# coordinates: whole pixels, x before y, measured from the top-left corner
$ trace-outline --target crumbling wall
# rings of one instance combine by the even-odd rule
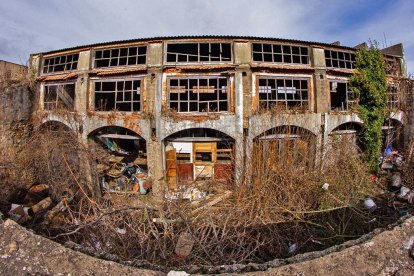
[[[0,87],[0,147],[3,149],[17,144],[22,138],[27,136],[30,131],[30,124],[26,124],[30,121],[34,108],[34,94],[28,86],[24,85],[12,87]]]
[[[405,105],[406,103],[406,124],[404,127],[404,142],[406,149],[410,155],[413,154],[409,151],[412,151],[414,141],[413,136],[414,138],[414,105],[413,107],[414,101],[414,80],[410,80],[407,84],[407,89]]]

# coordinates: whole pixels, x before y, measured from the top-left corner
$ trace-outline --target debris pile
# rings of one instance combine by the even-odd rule
[[[384,152],[378,159],[378,164],[379,172],[380,174],[384,174],[401,169],[401,168],[404,163],[404,156],[399,152],[395,150],[393,150],[391,146],[387,146],[387,147]]]
[[[30,187],[27,191],[23,199],[20,203],[12,203],[10,210],[8,213],[11,219],[12,219],[20,224],[23,224],[31,220],[35,217],[39,217],[46,218],[49,222],[53,220],[58,214],[66,210],[67,205],[72,199],[71,193],[67,192],[60,202],[52,208],[53,204],[52,198],[50,196],[50,189],[48,185],[44,184],[37,184]]]
[[[397,151],[393,150],[391,146],[387,146],[383,154],[378,159],[378,172],[379,178],[373,174],[370,179],[374,182],[378,182],[382,179],[386,179],[386,185],[388,192],[375,199],[376,200],[385,200],[387,207],[394,209],[402,216],[408,214],[412,214],[413,210],[414,196],[414,191],[408,187],[403,185],[402,175],[405,162],[404,155]],[[366,198],[363,203],[365,209],[373,213],[378,207],[374,199]]]
[[[138,165],[133,163],[121,163],[122,157],[115,157],[109,160],[113,163],[109,166],[99,168],[104,172],[101,184],[104,191],[110,192],[131,193],[135,193],[144,195],[148,193],[152,186],[152,182],[148,175],[147,171]]]

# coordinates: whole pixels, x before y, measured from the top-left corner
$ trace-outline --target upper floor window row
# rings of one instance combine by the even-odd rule
[[[192,63],[203,62],[208,63],[227,62],[231,62],[232,58],[231,43],[167,43],[167,51],[166,62],[171,63]]]
[[[144,46],[139,46],[119,48],[109,49],[96,50],[95,53],[94,63],[94,67],[99,68],[103,67],[126,66],[131,66],[135,65],[146,64],[147,45],[142,45]]]
[[[325,55],[326,67],[338,68],[349,69],[354,69],[355,55],[354,53],[339,51],[329,50],[325,50]]]
[[[253,61],[258,62],[286,63],[301,64],[309,64],[309,51],[308,47],[297,46],[289,45],[276,44],[260,43],[253,43],[252,47],[253,49]]]
[[[75,53],[73,54],[63,55],[54,57],[46,58],[44,59],[43,68],[43,73],[46,74],[50,73],[68,71],[77,69],[78,61],[79,57],[79,53]]]

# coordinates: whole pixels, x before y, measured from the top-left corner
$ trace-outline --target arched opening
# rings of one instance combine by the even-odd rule
[[[97,156],[97,171],[102,176],[101,180],[102,188],[110,192],[137,193],[146,194],[150,186],[148,180],[147,169],[147,154],[146,141],[139,135],[133,131],[123,127],[115,126],[106,126],[93,131],[88,136],[88,140],[95,142],[90,145],[95,148],[94,151]]]
[[[170,189],[175,190],[181,185],[186,185],[200,180],[213,179],[219,181],[226,181],[227,183],[231,180],[233,172],[233,161],[234,139],[222,132],[213,129],[201,128],[194,128],[180,131],[171,135],[164,139],[165,153],[165,167],[166,179]]]
[[[361,124],[353,122],[348,122],[338,126],[329,133],[328,142],[329,143],[325,146],[329,149],[335,149],[339,147],[345,147],[355,152],[359,152],[361,150],[360,146],[358,142],[358,136],[357,138],[358,133],[361,129]]]
[[[382,128],[382,145],[383,149],[385,149],[390,146],[393,150],[403,151],[404,140],[403,139],[403,124],[399,121],[391,118],[387,118]]]
[[[290,167],[305,167],[313,164],[315,159],[316,139],[315,135],[308,130],[303,128],[291,125],[285,125],[270,129],[260,135],[254,139],[253,148],[253,160],[260,163],[265,167],[267,166]]]
[[[61,122],[53,120],[49,121],[47,121],[42,124],[38,127],[38,130],[42,132],[42,131],[59,132],[65,132],[73,134],[75,134],[71,128],[65,124]]]

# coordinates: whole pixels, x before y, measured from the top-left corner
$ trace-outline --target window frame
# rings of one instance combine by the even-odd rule
[[[145,66],[147,63],[148,44],[137,44],[139,45],[126,46],[122,47],[100,48],[94,49],[93,52],[92,67],[95,69],[113,68],[118,67],[130,67]],[[108,60],[108,66],[97,66],[97,61]],[[128,60],[133,57],[136,57],[136,64],[128,64]],[[132,48],[136,48],[136,55],[129,55],[130,49]],[[121,56],[121,49],[127,49],[127,56]],[[120,60],[123,58],[127,59],[125,65],[120,65]],[[117,59],[117,65],[111,65],[112,61],[112,57]],[[139,54],[139,48],[145,48],[145,54]],[[118,57],[113,57],[112,55],[114,50],[118,50]],[[104,52],[109,50],[109,57],[104,59]],[[145,61],[144,63],[139,63],[139,57],[144,57]],[[101,57],[97,59],[97,52],[102,52]]]
[[[255,77],[256,87],[257,105],[256,107],[258,111],[269,111],[274,108],[278,108],[278,102],[284,103],[284,108],[282,112],[298,111],[294,107],[289,106],[289,102],[301,102],[299,111],[306,112],[311,112],[311,82],[312,76],[306,76],[302,75],[298,76],[292,75],[270,75],[264,74],[262,75],[258,75]],[[286,92],[291,87],[295,87],[295,91],[299,91],[300,95],[300,99],[288,99],[287,94],[291,94]],[[285,93],[278,93],[280,87],[278,85],[278,81],[283,81],[283,86]],[[268,84],[269,80],[274,81],[275,87],[271,88]],[[266,86],[261,86],[260,84],[260,80],[266,80]],[[269,94],[273,94],[274,91],[276,99],[269,99]],[[266,100],[260,98],[260,94],[266,94],[267,96]],[[299,81],[299,89],[294,86],[295,81]],[[277,94],[284,94],[284,99],[279,99]],[[302,88],[302,81],[306,81],[306,88]],[[292,81],[292,86],[287,86],[287,81]],[[265,109],[261,104],[266,101],[266,105]],[[303,92],[306,92],[307,94],[306,98],[303,97]],[[268,87],[264,90],[261,90],[261,87]]]
[[[387,83],[386,93],[387,97],[387,108],[389,111],[398,110],[401,108],[400,93],[398,84],[393,83],[389,82],[390,83]]]
[[[355,97],[353,100],[350,100],[350,95],[355,95],[355,92],[352,92],[349,88],[349,81],[350,80],[346,79],[328,78],[329,94],[329,108],[330,112],[334,112],[337,111],[338,113],[338,110],[336,110],[332,109],[331,93],[337,93],[332,91],[331,83],[341,83],[346,85],[346,99],[345,97],[346,108],[344,109],[339,110],[340,113],[341,112],[347,112],[352,110],[352,103],[356,103],[355,104],[356,107],[358,100],[359,99]]]
[[[214,42],[208,41],[172,41],[168,42],[164,42],[164,57],[163,59],[165,64],[169,65],[178,64],[232,64],[234,60],[234,52],[233,50],[234,44],[233,42],[221,41],[212,41]],[[175,53],[176,57],[176,61],[168,61],[168,56],[169,54],[168,49],[168,45],[172,45],[170,44],[198,44],[198,48],[197,59],[199,61],[188,61],[188,56],[187,57],[187,61],[178,61],[178,55],[186,55],[188,54],[179,54]],[[201,57],[200,50],[200,44],[209,44],[209,48],[211,49],[211,44],[229,44],[230,48],[230,60],[223,60],[223,58],[221,54],[220,55],[220,60],[218,61],[211,61],[211,55],[209,52],[209,61],[201,61],[200,58]]]
[[[310,47],[308,46],[299,45],[286,43],[270,42],[251,42],[251,59],[253,63],[262,63],[277,64],[281,64],[300,65],[309,66],[311,63]],[[261,51],[258,52],[254,50],[254,44],[261,44]],[[264,52],[264,44],[270,45],[271,52]],[[254,55],[257,54],[262,54],[262,60],[260,61],[255,60]],[[264,54],[271,55],[272,61],[265,61]],[[294,54],[292,48],[297,46],[300,54]],[[275,46],[280,46],[281,51],[282,52],[278,53],[274,51]],[[284,53],[284,47],[289,47],[291,53]],[[281,61],[275,61],[275,55],[281,55]],[[298,56],[300,61],[301,62],[293,62],[294,56]],[[285,56],[290,55],[290,62],[285,62]],[[302,48],[306,48],[308,54],[302,54]],[[303,63],[302,60],[303,57],[306,57],[308,63]]]
[[[45,102],[47,91],[49,89],[48,87],[54,86],[61,87],[67,85],[73,85],[74,87],[73,100],[73,108],[71,109],[64,109],[71,112],[77,111],[76,110],[76,87],[77,89],[76,81],[60,81],[62,82],[57,82],[43,83],[42,86],[43,94],[42,105],[42,109],[48,111],[53,111],[58,109],[59,98],[58,93],[57,91],[56,94],[56,99],[53,101],[49,102]],[[52,109],[48,108],[45,106],[49,104],[53,104],[56,106]]]
[[[99,112],[103,113],[108,112],[119,112],[134,113],[143,112],[143,101],[144,77],[142,76],[119,78],[92,78],[91,81],[92,104],[93,104],[92,109],[95,112]],[[101,90],[97,93],[108,94],[113,93],[114,95],[113,99],[114,103],[114,108],[110,110],[101,110],[97,108],[96,103],[96,83],[101,82]],[[116,109],[118,101],[118,82],[123,82],[123,97],[124,101],[118,103],[120,104],[129,102],[131,105],[131,111],[124,111]],[[131,101],[125,101],[125,92],[127,91],[125,88],[125,81],[132,81],[131,86]],[[107,91],[102,91],[102,83],[106,82],[115,82],[115,89],[113,92]],[[134,101],[133,97],[135,90],[133,89],[134,85],[133,81],[139,81],[139,85],[138,87],[140,92],[139,95],[139,101]],[[134,103],[139,103],[139,110],[134,110]]]
[[[208,113],[227,113],[231,112],[231,87],[232,83],[230,75],[191,75],[181,76],[171,75],[166,77],[166,92],[167,106],[169,110],[182,114],[199,113],[203,114]],[[210,83],[210,80],[216,80],[217,83],[215,88],[213,88],[217,96],[215,101],[205,100],[200,100],[200,94],[210,93],[212,92],[191,92],[195,90],[190,87],[190,80],[197,80],[198,91],[203,90],[211,90],[209,83]],[[171,80],[177,81],[178,92],[173,93],[178,95],[176,100],[171,100]],[[220,94],[224,90],[220,86],[220,80],[226,79],[226,85],[224,89],[226,92],[226,99],[224,100],[219,98]],[[218,111],[209,111],[209,102],[217,103]],[[180,93],[188,93],[187,100],[180,100]],[[197,111],[191,111],[190,103],[197,103]],[[207,88],[199,88],[204,86],[200,85],[200,80],[207,80]],[[226,110],[220,110],[220,103],[225,102],[227,107]],[[187,104],[187,111],[180,111],[181,104]],[[200,104],[206,104],[208,111],[200,110]],[[185,81],[188,88],[182,88],[181,81]],[[197,99],[191,99],[190,93],[197,95]],[[171,103],[177,103],[177,109],[171,107]],[[180,91],[180,90],[184,89],[184,92]]]
[[[49,57],[43,57],[42,60],[41,75],[49,75],[62,73],[71,72],[78,70],[80,52],[75,52],[71,53],[65,54],[51,56]],[[57,65],[53,60],[53,65],[50,64],[51,59],[56,60],[54,59],[59,58],[59,62]],[[61,65],[65,66],[63,70],[55,70],[56,65],[57,66],[63,66]],[[70,69],[66,69],[66,65],[70,64]],[[71,56],[71,61],[69,62],[67,61],[69,56]],[[46,65],[48,69],[47,72],[44,72]],[[65,57],[65,62],[61,62],[63,57]],[[75,56],[77,55],[76,61],[75,62],[74,56]],[[53,68],[53,71],[49,71],[52,70],[49,68]],[[48,62],[47,66],[46,64],[47,60]],[[75,66],[74,68],[74,64],[76,64]]]
[[[354,64],[356,56],[355,52],[343,50],[329,49],[324,48],[324,52],[325,64],[326,68],[335,69],[339,69],[354,70],[355,68]],[[349,54],[350,59],[346,59],[346,54]],[[332,54],[333,52],[336,53],[336,57],[334,58]],[[334,66],[334,61],[336,61],[338,65],[339,66]],[[345,67],[341,67],[341,62],[343,62],[345,66]],[[350,68],[346,67],[348,62],[350,64]],[[343,54],[343,58],[340,58],[340,54]],[[330,66],[328,66],[328,60],[330,60]],[[329,58],[327,55],[328,50],[329,52]]]

